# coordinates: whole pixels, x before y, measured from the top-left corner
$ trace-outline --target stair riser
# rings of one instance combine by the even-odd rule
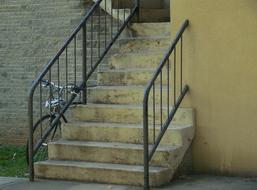
[[[98,84],[101,85],[141,85],[146,85],[147,81],[151,78],[152,75],[149,71],[148,73],[144,72],[138,72],[134,71],[136,72],[131,73],[133,72],[98,72],[97,76],[98,78]]]
[[[96,88],[94,89],[89,89],[88,92],[88,102],[91,103],[115,104],[142,104],[143,100],[143,97],[144,89],[129,88],[127,89],[104,89]],[[169,100],[167,98],[168,92],[165,88],[162,91],[162,105],[166,105],[168,101],[169,101],[169,104],[173,103],[173,95],[170,89],[169,92]],[[156,89],[155,94],[155,104],[159,105],[161,100],[160,95],[160,89]],[[152,104],[153,100],[153,93],[150,93],[149,99],[149,103]]]
[[[43,165],[35,164],[35,173],[37,177],[42,178],[52,179],[71,180],[91,182],[98,183],[104,183],[121,184],[128,185],[143,186],[143,172],[131,172],[124,170],[118,170],[104,169],[86,168],[70,166]],[[172,171],[167,170],[160,173],[150,173],[150,186],[159,186],[168,183],[172,176]]]
[[[117,164],[143,165],[143,149],[140,150],[136,149],[112,148],[108,147],[99,147],[95,146],[95,147],[88,146],[70,145],[66,144],[66,145],[55,143],[49,145],[48,151],[50,160],[69,160],[82,161],[97,162]],[[175,163],[171,161],[173,159],[179,156],[179,149],[173,151],[167,152],[169,151],[157,151],[155,154],[151,163],[152,166],[160,166],[172,168]]]
[[[75,119],[82,121],[94,121],[105,122],[120,123],[124,123],[139,124],[143,122],[143,113],[142,109],[129,108],[123,107],[125,108],[118,107],[120,108],[114,107],[105,107],[107,108],[102,107],[80,106],[79,106],[73,109],[73,115]],[[172,121],[172,124],[180,124],[184,125],[191,124],[193,123],[193,119],[192,110],[190,109],[179,109],[175,115],[175,116]],[[160,113],[161,112],[157,111],[156,112],[155,118],[156,124],[160,124]],[[149,123],[152,123],[153,117],[152,113],[150,111],[149,116]],[[163,111],[163,121],[165,117],[166,119],[167,111]]]
[[[111,69],[122,69],[139,68],[143,68],[156,69],[156,67],[160,64],[160,60],[161,62],[163,56],[162,54],[158,55],[144,55],[146,56],[140,55],[136,55],[138,54],[133,55],[133,54],[126,56],[126,54],[123,56],[112,56],[109,60],[109,64]]]
[[[109,86],[114,85],[141,85],[145,86],[149,81],[152,78],[154,71],[133,71],[123,72],[116,71],[112,72],[98,72],[97,76],[98,78],[98,84],[101,85],[105,85]],[[165,85],[168,83],[167,80],[167,76],[165,72],[162,77],[162,84]],[[158,77],[155,84],[160,84],[161,79]],[[171,75],[170,78],[169,82],[171,85],[172,80]]]
[[[171,40],[167,39],[163,38],[165,39],[157,39],[159,40],[149,39],[142,40],[137,39],[129,40],[124,40],[124,39],[119,41],[120,43],[120,52],[123,53],[133,52],[148,51],[160,51],[160,49],[167,49],[171,42]]]
[[[84,127],[86,126],[77,126],[70,124],[62,126],[62,138],[68,140],[94,141],[105,142],[119,142],[124,143],[143,144],[143,128],[136,128],[114,127],[108,127],[90,126]],[[191,127],[180,129],[168,129],[163,138],[160,145],[164,145],[183,146],[183,140],[186,141],[192,138],[193,130],[194,129]],[[149,143],[153,143],[153,131],[152,126],[150,131],[149,129]],[[157,129],[155,133],[156,137],[159,132]]]

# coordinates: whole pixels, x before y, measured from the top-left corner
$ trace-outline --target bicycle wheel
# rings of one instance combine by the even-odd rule
[[[33,162],[41,161],[43,160],[47,160],[48,158],[48,143],[60,139],[61,135],[61,122],[59,121],[52,129],[50,133],[46,139],[39,145],[39,147],[36,152],[34,152],[33,158]],[[50,128],[50,124],[54,119],[55,117],[50,115],[46,115],[39,119],[34,126],[33,131],[33,141],[34,149],[38,142],[41,140],[44,133],[44,132]],[[29,162],[29,141],[27,140],[26,156],[27,162],[28,164]]]

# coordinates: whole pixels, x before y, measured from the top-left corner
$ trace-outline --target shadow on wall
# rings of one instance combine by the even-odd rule
[[[169,8],[170,6],[170,1],[168,0],[141,0],[140,3],[141,8],[145,8],[150,9],[154,8],[156,9]]]

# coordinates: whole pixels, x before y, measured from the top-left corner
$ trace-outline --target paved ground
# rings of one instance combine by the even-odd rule
[[[197,175],[192,176],[188,176],[187,178],[175,181],[171,184],[167,186],[159,188],[156,188],[156,190],[257,190],[257,179],[249,178],[227,177],[207,176]],[[0,177],[0,190],[111,190],[138,190],[143,188],[135,187],[121,186],[102,184],[103,185],[95,184],[90,184],[78,182],[59,181],[43,180],[37,180],[36,182],[30,183],[27,179],[21,178],[12,178]]]

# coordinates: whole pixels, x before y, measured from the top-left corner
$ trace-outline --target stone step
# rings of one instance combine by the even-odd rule
[[[157,67],[160,63],[163,57],[164,53],[165,52],[155,53],[143,53],[137,52],[139,53],[130,53],[116,54],[112,55],[108,61],[110,66],[110,69],[128,69],[132,68],[156,69]]]
[[[169,38],[158,37],[152,38],[154,37],[146,38],[139,37],[137,38],[123,38],[119,40],[120,48],[120,53],[139,52],[143,51],[143,52],[147,51],[148,52],[152,52],[157,51],[167,50],[167,49],[171,43],[171,39]],[[164,52],[166,51],[162,51]]]
[[[169,37],[170,35],[171,27],[170,22],[159,22],[155,23],[133,23],[127,28],[131,31],[132,35],[132,36],[143,37],[158,37],[156,36],[163,37]]]
[[[59,140],[60,141],[50,143],[48,147],[48,158],[51,160],[70,160],[96,162],[107,163],[120,164],[139,165],[143,165],[143,144],[135,144],[112,142],[97,142],[81,141]],[[150,164],[153,166],[161,166],[166,167],[173,168],[177,162],[174,158],[177,158],[181,147],[166,145],[167,146],[161,145],[163,146],[159,146]]]
[[[152,77],[155,70],[143,69],[136,69],[116,70],[109,70],[105,69],[107,70],[102,70],[97,72],[98,80],[98,85],[114,86],[129,85],[141,85],[146,86],[146,85]],[[166,85],[168,83],[167,80],[167,72],[164,72],[162,76],[162,85]],[[158,77],[155,83],[156,85],[160,85],[160,77]],[[172,81],[172,75],[170,75],[170,78],[169,83],[173,82]]]
[[[88,89],[88,102],[92,103],[117,104],[129,104],[142,103],[143,99],[144,86],[98,86],[96,87],[92,87]]]
[[[35,173],[37,177],[42,178],[54,179],[71,180],[84,181],[98,183],[104,183],[121,184],[141,186],[143,185],[143,166],[131,165],[119,164],[99,163],[95,162],[73,161],[64,161],[51,160],[39,162],[35,164]],[[162,167],[150,167],[150,182],[151,186],[159,186],[169,182],[172,177],[174,172],[170,169]]]
[[[123,124],[111,123],[89,122],[70,122],[62,125],[62,138],[68,140],[92,141],[113,142],[129,143],[138,144],[143,144],[143,126],[135,124]],[[161,142],[161,145],[181,146],[193,138],[193,133],[194,129],[193,129],[192,125],[175,125],[171,124],[167,130]],[[149,144],[153,143],[154,130],[152,124],[149,127]],[[156,137],[160,130],[160,126],[156,126],[155,132]]]
[[[89,87],[88,90],[88,101],[89,103],[116,104],[142,104],[144,95],[145,86],[97,86],[95,87]],[[170,85],[169,91],[166,86],[161,89],[160,86],[156,86],[155,89],[155,99],[154,99],[156,104],[160,104],[161,100],[164,106],[169,101],[170,104],[173,103],[174,96],[173,95],[173,86]],[[153,99],[153,93],[150,93],[149,99],[149,103],[151,103],[152,105]],[[161,91],[162,93],[162,101],[161,98]]]
[[[89,121],[117,123],[122,123],[139,124],[143,122],[143,106],[139,105],[125,105],[103,104],[88,104],[86,105],[79,105],[71,109],[72,116],[75,120],[84,121]],[[193,125],[193,110],[190,108],[179,108],[176,113],[173,119],[172,124],[185,125]],[[156,120],[156,124],[160,124],[160,111],[156,109],[155,118]],[[163,119],[166,118],[167,112],[166,108],[164,106],[162,115]],[[149,123],[152,123],[153,117],[153,113],[149,111]],[[159,105],[155,107],[160,107]]]

